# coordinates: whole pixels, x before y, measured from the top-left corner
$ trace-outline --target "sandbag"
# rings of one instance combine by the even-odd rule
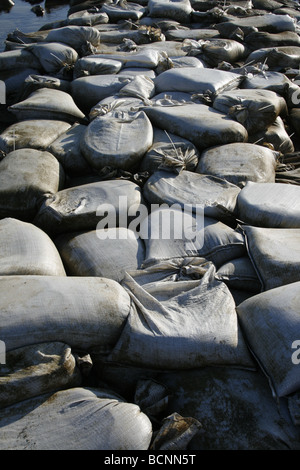
[[[96,48],[100,43],[100,33],[95,27],[85,26],[69,25],[64,27],[56,29],[52,29],[47,35],[45,42],[52,43],[61,43],[65,44],[74,49],[80,54],[85,54],[90,49],[88,48],[92,46]]]
[[[21,48],[21,49],[10,51],[5,51],[0,53],[0,69],[3,73],[3,71],[15,71],[19,69],[26,69],[30,68],[34,69],[38,72],[42,69],[40,62],[36,56],[32,52],[26,48]]]
[[[61,189],[64,182],[64,173],[62,167],[54,156],[48,152],[34,149],[24,148],[26,149],[19,149],[9,153],[0,163],[0,218],[11,217],[19,218],[26,221],[30,220],[37,213],[42,198],[49,194],[54,194]]]
[[[209,217],[203,216],[202,212],[196,214],[192,214],[187,210],[182,211],[177,204],[170,207],[160,207],[154,210],[141,222],[139,235],[144,240],[146,251],[144,265],[150,264],[154,261],[195,256],[204,258],[212,262],[218,267],[229,261],[246,253],[246,250],[242,234],[218,220]]]
[[[252,62],[256,63],[259,62],[263,62],[267,64],[270,70],[285,71],[286,68],[297,68],[300,58],[300,47],[294,46],[277,46],[279,47],[264,48],[255,50],[247,57],[246,62],[248,63]]]
[[[12,105],[8,108],[11,113],[16,116],[18,120],[33,119],[55,119],[62,120],[73,123],[77,121],[81,122],[85,119],[85,115],[83,113],[76,105],[71,95],[65,92],[59,90],[47,88],[41,88],[30,94],[28,98],[23,101]]]
[[[172,133],[168,133],[158,128],[153,128],[153,143],[141,161],[140,166],[140,171],[147,171],[150,175],[159,169],[168,169],[171,171],[180,172],[182,169],[190,171],[194,171],[198,163],[199,153],[196,147],[189,141]]]
[[[241,190],[237,197],[237,206],[238,218],[242,221],[250,225],[273,228],[300,228],[300,211],[299,204],[300,190],[299,186],[292,184],[288,185],[284,183],[265,183],[263,184],[251,182],[247,182],[246,186]]]
[[[94,231],[76,233],[64,234],[54,240],[69,275],[74,276],[96,276],[108,278],[120,282],[126,271],[136,270],[140,267],[144,260],[144,253],[145,249],[142,240],[138,238],[135,232],[124,227],[110,228],[104,229],[98,229]]]
[[[155,88],[154,81],[149,77],[147,75],[137,74],[130,83],[124,85],[119,92],[119,96],[128,96],[146,100],[151,98],[155,93]]]
[[[96,118],[88,125],[80,144],[82,153],[91,166],[98,170],[107,166],[128,170],[140,161],[152,144],[153,140],[153,129],[150,121],[146,114],[142,111],[137,113],[129,112],[128,113],[115,111]]]
[[[239,122],[245,127],[249,134],[251,134],[265,129],[274,122],[279,115],[285,116],[287,112],[287,107],[285,99],[281,96],[270,90],[248,89],[247,90],[239,89],[225,92],[218,94],[214,100],[212,105],[215,109],[228,115],[233,119]]]
[[[68,68],[72,67],[78,58],[78,53],[71,47],[66,45],[59,42],[41,42],[36,44],[28,46],[28,50],[38,59],[43,70],[47,74],[64,74],[64,72],[68,73]]]
[[[175,106],[148,106],[143,109],[154,126],[171,132],[190,141],[200,150],[213,146],[233,142],[247,142],[248,134],[244,126],[212,108],[202,104],[187,104],[183,103]]]
[[[278,33],[270,33],[262,31],[257,31],[251,33],[246,36],[244,40],[246,45],[250,48],[256,50],[256,49],[272,47],[285,46],[300,46],[300,39],[297,33],[292,31],[286,31]]]
[[[80,143],[87,126],[79,123],[75,123],[71,126],[56,139],[51,142],[47,149],[49,152],[53,154],[62,165],[66,173],[70,175],[79,175],[90,174],[92,171],[80,149]]]
[[[37,70],[30,68],[25,68],[23,69],[11,70],[0,72],[0,79],[2,83],[2,86],[5,86],[6,100],[6,104],[12,104],[16,102],[21,100],[22,98],[23,89],[25,85],[27,77],[31,74],[36,74]]]
[[[270,182],[275,184],[275,177],[276,163],[278,159],[278,153],[265,147],[248,143],[232,143],[207,149],[202,152],[196,170],[197,173],[215,176],[221,178],[242,188],[249,181],[260,183]]]
[[[273,391],[275,395],[280,397],[288,395],[298,390],[300,386],[300,376],[298,370],[298,364],[293,361],[293,353],[295,348],[293,344],[300,336],[300,322],[299,315],[300,293],[300,281],[278,287],[256,295],[237,306],[237,313],[247,341],[254,355],[258,360],[260,365],[268,377]]]
[[[60,341],[67,343],[75,350],[84,351],[88,353],[107,354],[118,339],[130,309],[130,300],[128,295],[119,283],[110,279],[94,277],[48,276],[32,275],[0,276],[1,306],[1,338],[5,343],[7,352],[21,347],[45,342]]]
[[[108,57],[107,59],[98,57],[94,58],[90,56],[88,57],[84,57],[77,60],[74,66],[73,75],[73,80],[84,76],[92,75],[111,74],[117,74],[121,70],[122,66],[122,62],[115,60],[113,60]]]
[[[136,112],[144,108],[144,100],[140,99],[136,97],[126,96],[125,93],[123,97],[118,94],[110,96],[99,101],[96,105],[92,107],[88,115],[90,122],[98,116],[102,116],[107,114],[113,112],[113,114],[117,111],[120,115],[132,112]]]
[[[122,398],[113,392],[104,389],[83,387],[76,387],[50,394],[41,395],[11,406],[4,409],[1,418],[1,449],[20,450],[113,450],[120,449],[129,451],[136,450],[147,450],[150,444],[152,436],[152,426],[149,419],[140,409],[137,405],[125,402]]]
[[[173,19],[181,23],[189,23],[191,19],[192,8],[189,0],[148,0],[148,16],[155,18],[164,18]]]
[[[208,175],[204,175],[184,170],[180,174],[176,175],[166,171],[160,170],[151,175],[143,187],[143,195],[147,201],[153,204],[173,204],[178,203],[182,208],[185,203],[195,210],[197,205],[204,210],[204,215],[218,220],[222,220],[231,217],[235,214],[237,198],[241,188],[220,178]]]
[[[0,134],[0,150],[6,154],[14,150],[22,148],[31,148],[41,150],[46,150],[49,145],[60,135],[71,127],[71,125],[65,121],[53,120],[43,120],[34,119],[30,120],[20,121],[9,126]]]
[[[109,217],[114,221],[115,227],[124,220],[119,217],[121,207],[121,213],[127,215],[128,209],[132,206],[139,206],[141,203],[141,191],[138,185],[130,181],[124,180],[113,179],[111,180],[89,183],[64,189],[51,196],[43,203],[34,220],[35,224],[50,234],[57,234],[67,232],[94,230],[99,222],[105,217],[105,212],[109,209]],[[128,221],[126,216],[125,224],[127,227]]]
[[[233,298],[224,283],[214,280],[214,268],[212,265],[200,281],[184,281],[170,282],[164,281],[151,284],[150,293],[145,285],[140,285],[138,277],[146,274],[137,270],[137,279],[129,273],[124,277],[122,284],[129,294],[135,306],[130,313],[119,339],[107,360],[128,365],[148,367],[154,369],[187,369],[201,367],[208,365],[235,365],[251,367],[252,362],[237,322]]]
[[[300,230],[295,228],[267,228],[247,226],[243,226],[243,231],[245,235],[247,248],[249,256],[255,268],[264,290],[268,290],[295,282],[300,281]]]
[[[116,23],[122,20],[131,20],[136,21],[143,17],[147,10],[146,10],[145,6],[139,4],[139,3],[130,2],[122,3],[117,2],[115,3],[105,3],[101,6],[100,11],[102,13],[106,13],[108,16],[111,23]]]
[[[250,257],[246,253],[244,256],[233,259],[220,266],[216,273],[216,278],[221,281],[225,282],[230,289],[239,290],[256,293],[258,293],[262,290],[262,286],[259,278],[253,265]]]
[[[216,29],[217,29],[221,32],[220,28],[228,26],[234,28],[239,27],[243,31],[247,33],[250,30],[247,28],[255,28],[259,31],[265,31],[271,33],[276,33],[288,31],[296,31],[296,20],[288,15],[284,15],[269,13],[261,15],[256,15],[243,18],[230,18],[224,23],[220,23],[216,25]]]
[[[187,53],[188,55],[197,56],[201,60],[202,60],[210,67],[216,67],[223,61],[233,64],[243,59],[249,52],[243,44],[233,39],[226,39],[212,38],[214,39],[198,40],[198,41],[186,39],[183,42],[183,48]]]
[[[272,124],[264,131],[262,131],[249,135],[248,142],[251,143],[257,143],[258,145],[262,145],[269,146],[276,151],[282,154],[293,153],[295,149],[294,144],[285,127],[285,125],[281,117],[279,115]]]
[[[27,346],[15,349],[6,354],[6,363],[0,378],[0,408],[4,408],[8,406],[39,395],[81,385],[82,379],[80,371],[76,364],[76,361],[70,347],[66,344],[59,342],[48,342]]]
[[[0,219],[0,275],[4,276],[11,275],[32,275],[65,276],[65,270],[58,251],[53,242],[44,232],[30,223],[11,218]]]
[[[242,80],[241,75],[216,69],[206,68],[185,67],[167,70],[156,77],[154,81],[157,94],[162,92],[177,91],[191,93],[205,93],[208,91],[216,94],[226,90],[237,88]]]
[[[35,91],[40,88],[51,88],[70,93],[71,90],[70,81],[56,77],[54,77],[47,75],[43,75],[31,74],[27,76],[24,82],[22,92],[21,100],[25,100],[29,95]]]

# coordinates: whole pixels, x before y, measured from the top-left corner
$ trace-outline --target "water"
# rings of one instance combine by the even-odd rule
[[[47,0],[34,4],[36,5],[40,5],[44,8],[45,12],[44,16],[39,17],[30,10],[34,6],[25,0],[14,0],[15,5],[8,11],[0,11],[0,51],[4,51],[7,34],[12,32],[16,29],[18,29],[24,33],[28,33],[38,31],[44,24],[60,20],[66,19],[69,8],[69,1],[61,0]]]

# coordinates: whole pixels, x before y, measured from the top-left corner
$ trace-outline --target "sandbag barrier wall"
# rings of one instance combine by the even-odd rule
[[[12,31],[0,56],[0,79],[6,91],[6,104],[1,104],[0,165],[0,424],[0,449],[205,450],[269,450],[300,449],[300,280],[299,59],[299,3],[293,0],[209,2],[202,0],[141,0],[136,2],[72,1],[68,17],[28,34]],[[179,227],[183,219],[189,231],[176,240],[142,236],[157,231],[157,214],[165,220],[173,216]],[[137,236],[130,224],[134,219],[121,217],[133,207],[148,207]],[[100,223],[105,203],[115,210],[115,219],[106,232]],[[204,228],[192,239],[198,205],[203,209]]]

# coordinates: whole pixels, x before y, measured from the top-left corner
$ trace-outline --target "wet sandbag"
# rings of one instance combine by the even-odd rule
[[[102,116],[98,116],[88,125],[80,144],[82,153],[91,166],[97,170],[107,166],[127,170],[139,162],[152,144],[153,140],[153,129],[150,121],[146,114],[142,111],[137,113],[131,112],[121,112],[115,111]]]
[[[141,239],[137,237],[135,232],[124,227],[120,227],[114,228],[110,227],[106,229],[98,229],[94,231],[76,233],[64,234],[54,240],[69,275],[74,276],[96,276],[108,278],[120,282],[124,276],[125,272],[129,270],[135,270],[139,268],[144,260],[144,245]]]
[[[260,279],[264,290],[271,289],[295,282],[300,281],[300,229],[286,228],[266,228],[250,226],[244,226],[243,230],[245,234],[248,253]]]
[[[70,175],[77,175],[90,174],[92,171],[80,149],[80,143],[87,126],[79,123],[75,123],[64,132],[48,146],[47,150],[55,156],[62,165],[66,173]]]
[[[75,358],[70,347],[66,344],[59,342],[48,342],[39,344],[21,347],[11,351],[6,354],[6,362],[5,367],[1,374],[0,381],[0,407],[2,408],[42,394],[73,387],[81,385],[82,379],[79,368],[77,367]]]
[[[137,75],[133,77],[132,81],[122,87],[118,94],[121,96],[125,96],[134,97],[146,100],[152,98],[155,93],[155,87],[154,82],[151,78],[146,75],[141,74],[137,74]]]
[[[169,412],[176,411],[183,416],[191,416],[201,421],[202,427],[189,444],[189,452],[205,450],[235,451],[242,450],[276,450],[299,449],[299,427],[293,425],[287,405],[282,399],[279,405],[273,398],[266,378],[262,373],[229,367],[208,367],[192,371],[168,372],[157,377],[160,382],[169,389],[171,395],[168,408]]]
[[[285,71],[286,68],[297,68],[299,63],[300,57],[300,47],[294,46],[279,46],[272,48],[266,48],[258,49],[254,51],[247,57],[246,62],[248,63],[252,62],[257,63],[262,62],[266,63],[271,70]]]
[[[30,275],[65,276],[65,271],[64,266],[57,249],[52,240],[41,230],[32,224],[11,218],[0,219],[0,276],[15,275]]]
[[[37,71],[41,70],[41,65],[38,59],[31,51],[26,48],[21,48],[21,49],[10,51],[5,51],[0,53],[0,68],[1,72],[6,71],[15,71],[19,69],[26,69],[31,68]]]
[[[37,70],[30,68],[25,68],[23,69],[11,70],[0,72],[0,80],[3,82],[1,86],[5,86],[6,94],[6,104],[12,104],[22,99],[23,88],[24,88],[27,77],[31,74],[36,74]]]
[[[221,93],[217,95],[213,102],[213,106],[215,109],[228,115],[233,119],[239,122],[245,127],[249,134],[257,132],[265,129],[274,122],[279,115],[286,115],[287,111],[287,107],[285,99],[281,96],[270,90],[239,89]]]
[[[232,142],[243,142],[247,141],[248,133],[243,125],[229,118],[225,115],[203,104],[181,104],[177,106],[147,106],[144,110],[154,126],[166,130],[190,141],[200,150],[216,145],[226,144]]]
[[[189,0],[149,0],[148,5],[148,16],[155,18],[166,18],[175,20],[181,23],[190,23],[191,19],[192,8]]]
[[[30,148],[42,150],[46,150],[49,145],[60,135],[71,127],[71,125],[65,121],[53,120],[41,120],[34,119],[30,120],[20,121],[9,126],[0,134],[0,149],[6,154],[14,150],[22,148]]]
[[[107,354],[112,349],[120,334],[130,310],[130,300],[128,295],[119,283],[110,279],[95,277],[49,276],[23,275],[15,276],[0,276],[1,306],[1,338],[5,343],[7,352],[17,348],[42,342],[61,341],[66,343],[76,350],[86,351],[88,353]]]
[[[100,10],[101,13],[106,13],[108,16],[111,23],[116,23],[119,21],[131,20],[136,21],[142,18],[146,12],[146,7],[138,3],[130,2],[118,2],[110,4],[105,2],[101,7]]]
[[[40,88],[51,88],[70,93],[71,90],[70,81],[46,75],[29,74],[24,82],[21,99],[23,100],[27,98],[33,92]]]
[[[107,14],[102,12],[102,13],[96,8],[95,10],[91,9],[82,10],[68,14],[67,22],[69,25],[84,26],[94,26],[102,24],[106,24],[109,22],[109,18]]]
[[[141,161],[140,168],[141,171],[147,171],[150,175],[159,169],[170,169],[170,171],[180,172],[183,169],[190,171],[195,171],[199,158],[199,153],[196,147],[188,140],[171,133],[161,130],[163,129],[153,128],[153,143]]]
[[[206,68],[185,67],[183,68],[176,68],[168,70],[158,75],[154,81],[156,88],[156,93],[172,91],[177,91],[191,93],[205,93],[208,91],[216,94],[226,90],[237,88],[242,80],[241,75],[234,73],[216,69]]]
[[[199,281],[185,281],[169,282],[163,281],[151,284],[151,291],[148,293],[147,287],[139,284],[138,280],[128,274],[124,277],[122,284],[129,294],[135,306],[131,311],[119,339],[107,360],[118,363],[160,369],[187,369],[201,367],[208,365],[235,365],[252,367],[252,360],[243,339],[237,320],[234,301],[225,284],[214,279],[214,267],[212,266]],[[137,275],[145,275],[138,270]]]
[[[115,74],[103,74],[101,75],[96,75],[78,78],[72,81],[71,86],[73,98],[78,107],[86,113],[89,113],[90,109],[103,99],[116,94],[116,93],[133,79],[128,76],[119,76]]]
[[[300,228],[300,209],[299,205],[300,187],[292,184],[278,183],[266,183],[262,184],[253,182],[247,182],[246,186],[241,190],[237,197],[237,206],[238,218],[244,222],[250,225],[273,228]]]
[[[299,316],[300,294],[300,282],[295,282],[289,284],[265,291],[246,300],[237,307],[237,313],[245,336],[251,350],[269,379],[271,387],[276,395],[280,397],[288,395],[298,390],[300,386],[300,377],[297,362],[293,361],[294,343],[300,336],[300,320]]]
[[[13,217],[25,220],[29,220],[35,215],[39,208],[42,198],[49,194],[54,194],[62,188],[64,181],[64,172],[59,162],[53,155],[48,152],[25,148],[26,149],[19,149],[9,153],[0,163],[0,218]]]
[[[200,40],[196,41],[187,39],[183,41],[183,50],[187,51],[187,55],[197,56],[201,60],[202,60],[210,67],[217,67],[221,62],[225,61],[228,63],[233,64],[245,58],[245,56],[250,53],[243,44],[233,39],[226,39],[212,38],[214,39]]]
[[[180,174],[176,175],[166,171],[161,170],[154,173],[146,182],[143,188],[143,195],[148,202],[152,204],[177,204],[183,207],[185,203],[195,210],[197,204],[203,209],[204,215],[220,220],[235,215],[237,198],[241,188],[220,178],[209,175],[203,175],[185,170],[183,170]]]
[[[130,181],[124,180],[115,179],[110,180],[84,184],[83,185],[71,187],[58,192],[52,196],[45,200],[35,218],[34,223],[48,233],[53,234],[78,231],[95,230],[98,223],[106,216],[105,213],[108,209],[113,212],[109,215],[116,225],[123,220],[119,218],[119,208],[127,214],[130,207],[141,205],[141,191],[138,185]],[[123,222],[127,226],[128,221]]]
[[[272,124],[264,131],[262,131],[249,135],[248,142],[251,143],[257,143],[258,145],[262,145],[269,146],[276,151],[282,153],[282,154],[293,153],[295,149],[294,144],[286,129],[285,125],[281,117],[279,115]]]
[[[65,390],[61,390],[55,393],[41,395],[11,406],[4,409],[1,418],[0,445],[1,449],[20,450],[114,450],[119,449],[131,451],[136,450],[147,450],[150,444],[152,436],[152,426],[148,417],[143,413],[137,405],[127,402],[115,393],[104,389],[83,387],[76,387]]]
[[[276,164],[279,156],[278,153],[268,148],[248,143],[233,143],[205,149],[201,154],[196,171],[201,174],[212,175],[223,179],[240,187],[244,187],[247,181],[251,181],[259,183],[271,182],[275,183],[275,174]]]
[[[78,58],[78,53],[71,47],[64,44],[58,42],[46,43],[41,42],[33,45],[28,46],[28,50],[38,59],[44,72],[47,74],[51,73],[56,74],[62,71],[66,68],[71,67],[74,65]]]
[[[124,114],[131,112],[136,112],[144,108],[144,101],[136,97],[128,96],[121,96],[118,92],[118,94],[107,97],[100,101],[94,106],[91,109],[88,116],[90,121],[94,119],[98,116],[102,116],[112,112],[114,113],[116,111],[120,113],[121,116],[124,111]]]
[[[241,18],[230,18],[224,23],[220,23],[215,26],[221,32],[220,28],[230,26],[234,28],[239,27],[242,31],[249,32],[248,28],[255,28],[259,31],[265,31],[271,33],[276,33],[288,31],[296,31],[296,20],[288,15],[281,15],[270,13],[262,15],[257,15]]]
[[[261,291],[262,287],[260,280],[253,265],[251,260],[248,255],[247,255],[230,260],[221,266],[220,266],[216,273],[216,278],[226,283],[227,286],[231,289],[240,290],[249,292],[258,293]]]
[[[55,89],[41,88],[30,94],[28,98],[18,103],[9,106],[9,111],[16,116],[18,120],[33,119],[53,119],[64,120],[73,123],[77,121],[81,122],[85,119],[85,115],[82,112],[76,105],[71,95],[68,93]]]
[[[245,44],[250,48],[255,50],[263,48],[283,46],[300,46],[300,39],[297,33],[292,31],[287,31],[276,33],[270,33],[263,31],[257,31],[249,34],[244,38]]]
[[[121,70],[122,66],[122,62],[115,60],[110,59],[109,57],[106,59],[104,58],[88,56],[89,57],[83,57],[77,60],[74,67],[73,74],[74,79],[90,75],[113,74],[117,74]]]
[[[88,26],[69,25],[61,28],[56,29],[52,29],[47,35],[45,42],[52,43],[62,43],[74,49],[81,54],[88,51],[91,46],[96,48],[100,43],[100,32],[96,28]]]
[[[154,261],[194,256],[201,257],[213,262],[218,267],[235,258],[246,254],[246,249],[244,239],[242,234],[220,221],[209,217],[203,216],[202,212],[196,214],[192,214],[187,210],[182,211],[176,204],[170,207],[161,207],[152,211],[147,218],[142,221],[140,227],[140,237],[144,240],[146,251],[144,265],[151,263]]]

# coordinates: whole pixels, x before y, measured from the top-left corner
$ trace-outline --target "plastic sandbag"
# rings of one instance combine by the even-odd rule
[[[7,352],[24,346],[50,341],[61,341],[70,345],[74,350],[85,351],[89,353],[105,354],[109,353],[119,337],[130,310],[130,298],[124,289],[117,282],[110,279],[95,277],[87,277],[24,275],[14,276],[0,276],[1,332],[1,338],[5,343]]]
[[[0,68],[1,72],[8,71],[15,71],[19,69],[26,69],[30,68],[34,69],[38,71],[41,69],[41,65],[38,59],[27,48],[17,50],[9,51],[5,51],[0,53]]]
[[[278,157],[278,153],[265,147],[248,143],[233,143],[206,149],[201,153],[198,165],[196,171],[201,174],[211,175],[222,178],[229,182],[234,184],[242,188],[249,181],[260,183],[271,182],[275,183],[275,174],[276,164]]]
[[[288,15],[282,15],[270,13],[260,15],[256,15],[243,18],[229,18],[225,24],[225,27],[228,26],[238,27],[244,31],[247,31],[247,28],[256,28],[260,31],[264,31],[274,33],[289,31],[296,31],[296,20]],[[215,27],[220,31],[219,27],[222,27],[224,23],[220,23]]]
[[[121,20],[130,20],[136,21],[143,17],[146,12],[146,7],[138,3],[130,2],[118,2],[113,3],[105,3],[100,7],[100,12],[107,14],[111,23],[116,23]]]
[[[119,217],[119,210],[124,211],[127,215],[128,209],[132,206],[139,206],[141,203],[141,189],[133,182],[124,180],[112,179],[112,180],[90,183],[68,188],[58,192],[52,196],[45,200],[35,218],[35,224],[47,232],[55,234],[67,232],[95,230],[97,225],[105,216],[105,213],[108,209],[114,212],[109,214],[110,222],[115,224],[115,228],[123,219]],[[127,226],[128,221],[123,222]]]
[[[243,290],[244,291],[258,293],[261,291],[262,287],[261,283],[259,279],[249,256],[246,255],[241,257],[233,259],[220,266],[216,273],[216,278],[226,283],[227,286],[231,289]]]
[[[279,115],[275,120],[265,131],[261,131],[250,135],[248,141],[249,143],[253,142],[262,145],[266,145],[270,144],[273,149],[283,154],[290,153],[294,153],[294,146],[293,142],[288,134],[283,121]]]
[[[122,66],[122,62],[115,60],[110,59],[109,56],[107,59],[98,57],[87,56],[77,60],[74,66],[73,75],[74,79],[90,75],[113,74],[117,74],[121,70]]]
[[[21,99],[23,100],[27,98],[33,92],[40,88],[50,88],[57,89],[69,93],[71,89],[70,83],[68,80],[60,79],[56,77],[45,75],[29,74],[24,82]]]
[[[265,183],[263,184],[251,182],[247,182],[246,186],[241,190],[237,197],[237,206],[238,218],[244,222],[250,225],[273,228],[300,228],[300,209],[299,205],[300,187],[292,184],[288,185],[283,183]]]
[[[30,220],[37,212],[42,199],[49,194],[54,194],[61,189],[64,181],[64,173],[60,164],[54,156],[50,152],[28,149],[20,149],[9,153],[0,163],[0,214],[2,218],[7,217],[13,217],[25,220]]]
[[[300,281],[300,229],[286,228],[264,228],[260,227],[244,226],[243,230],[245,234],[248,253],[260,279],[264,290],[271,289],[295,282]]]
[[[157,282],[151,286],[151,293],[147,292],[147,287],[139,285],[139,281],[128,274],[124,277],[122,284],[129,294],[135,306],[131,311],[118,341],[112,352],[107,359],[109,361],[158,369],[181,369],[202,367],[208,365],[235,365],[251,367],[252,362],[238,325],[233,298],[224,283],[214,280],[214,268],[212,265],[200,281]],[[137,272],[138,276],[144,273]]]
[[[150,120],[143,111],[137,113],[121,111],[117,110],[95,118],[88,126],[81,142],[81,150],[84,156],[91,166],[97,170],[107,166],[127,170],[139,162],[152,144],[153,140],[153,129]]]
[[[238,90],[233,90],[221,93],[217,95],[213,102],[213,107],[219,111],[230,116],[233,119],[241,123],[245,127],[249,134],[257,132],[265,129],[274,122],[277,116],[287,114],[287,107],[285,99],[281,96],[270,90],[248,89],[246,90],[240,89]]]
[[[6,355],[6,362],[4,370],[1,370],[0,383],[0,407],[2,408],[42,394],[73,387],[81,385],[82,379],[79,369],[76,365],[76,361],[70,347],[66,344],[59,342],[45,343],[27,346],[10,351]]]
[[[73,123],[77,121],[82,121],[86,118],[82,111],[78,108],[70,94],[59,90],[47,88],[41,88],[30,94],[25,100],[9,106],[9,111],[15,115],[18,120],[31,119],[53,119],[64,120]]]
[[[42,150],[46,150],[49,145],[60,135],[67,131],[71,126],[70,124],[64,121],[43,119],[45,120],[32,119],[18,122],[7,127],[0,135],[0,148],[4,153],[8,153],[14,150],[22,148],[32,148]]]
[[[144,260],[144,246],[142,240],[138,238],[134,232],[124,227],[100,229],[93,231],[77,233],[64,234],[54,240],[69,275],[78,276],[98,276],[112,279],[120,282],[126,271],[134,270],[139,268]]]
[[[245,44],[250,48],[256,50],[256,49],[272,47],[285,46],[300,46],[300,40],[299,35],[295,32],[291,31],[287,31],[276,33],[270,33],[262,31],[258,31],[248,34],[245,38]]]
[[[192,8],[189,0],[149,0],[148,4],[149,16],[155,18],[164,18],[173,19],[181,23],[189,23],[191,18]]]
[[[45,43],[41,42],[30,46],[28,46],[28,50],[38,59],[45,73],[50,73],[57,74],[65,69],[66,71],[75,64],[78,58],[78,53],[71,47],[61,43],[57,42],[53,42]]]
[[[89,51],[89,47],[92,46],[96,48],[100,43],[100,32],[96,28],[87,26],[81,26],[72,25],[60,28],[51,30],[47,35],[45,41],[51,43],[61,43],[66,44],[76,50],[77,52],[85,54]]]
[[[279,46],[272,48],[266,48],[258,49],[254,51],[247,57],[246,61],[247,63],[254,62],[262,62],[266,63],[271,70],[276,70],[283,71],[287,68],[297,68],[299,63],[300,57],[300,47],[294,46]]]
[[[187,39],[183,41],[183,49],[186,50],[188,55],[194,55],[208,64],[209,67],[216,67],[223,61],[229,62],[231,64],[235,63],[244,58],[248,51],[243,44],[232,39],[223,39],[213,38],[213,39],[193,41]]]
[[[32,224],[11,218],[5,218],[0,221],[0,275],[30,275],[65,276],[65,270],[58,251],[53,242],[44,232]]]
[[[237,308],[237,313],[246,338],[253,353],[259,362],[262,368],[268,377],[272,388],[275,394],[280,397],[288,395],[298,390],[300,386],[300,378],[297,361],[293,361],[293,353],[295,348],[295,344],[300,336],[300,320],[299,316],[300,294],[300,282],[295,282],[263,292],[254,296],[240,304]]]
[[[45,394],[8,407],[4,409],[1,418],[0,445],[2,449],[19,450],[112,450],[121,449],[126,451],[139,450],[147,450],[150,444],[152,436],[152,426],[150,420],[135,404],[127,403],[124,399],[113,392],[96,388],[77,387],[66,390],[62,390],[52,394]]]

